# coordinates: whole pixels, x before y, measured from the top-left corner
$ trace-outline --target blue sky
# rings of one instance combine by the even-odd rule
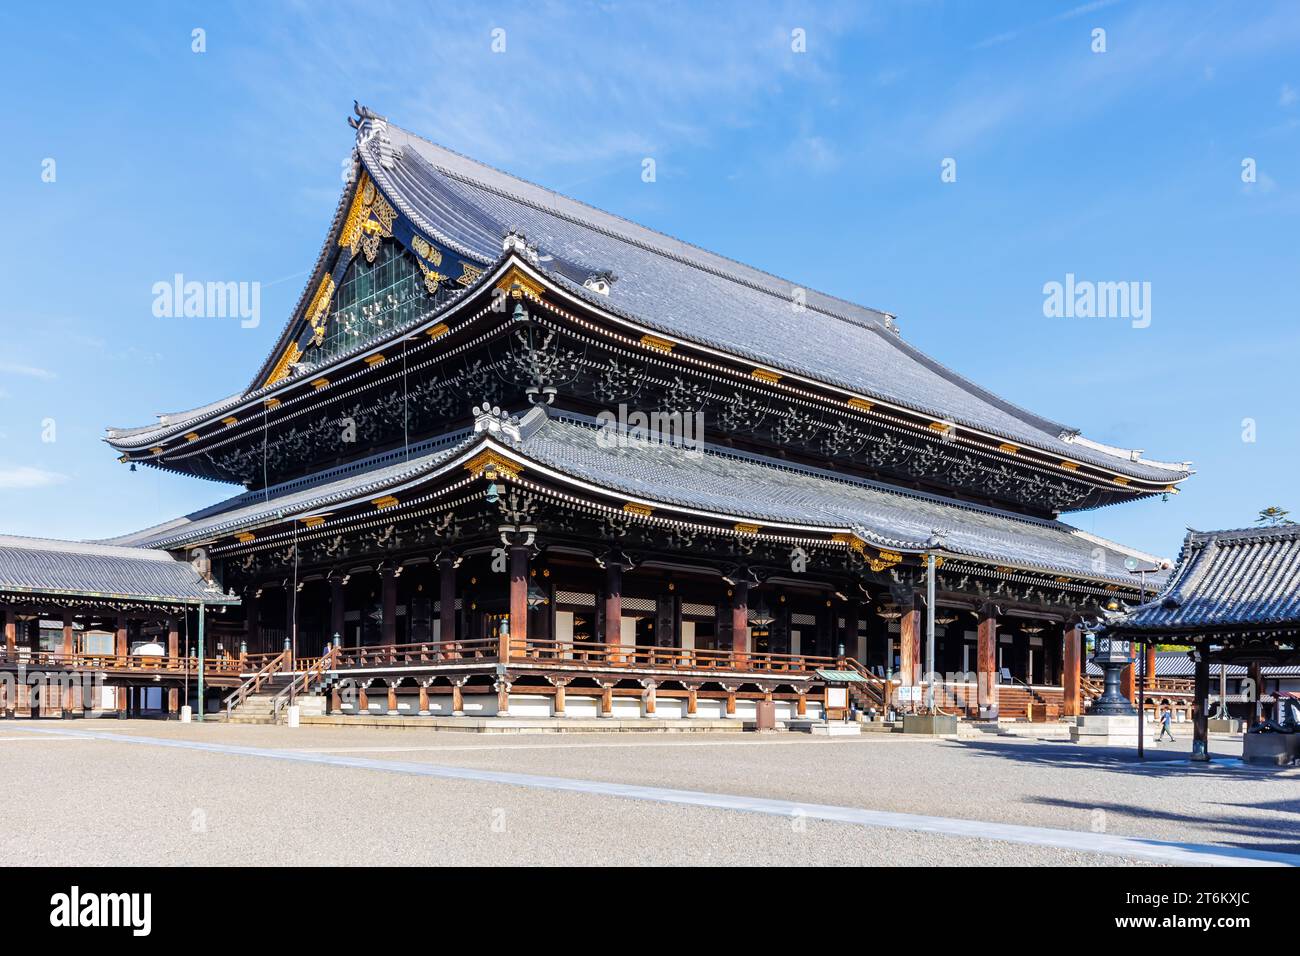
[[[1185,529],[1243,526],[1270,503],[1300,510],[1294,356],[1300,341],[1300,11],[1288,4],[1122,3],[574,4],[315,3],[8,5],[0,15],[0,75],[8,92],[0,168],[10,225],[0,239],[0,532],[87,538],[126,532],[221,499],[235,488],[121,466],[100,439],[106,426],[139,424],[240,390],[266,355],[306,280],[339,194],[352,98],[438,142],[623,215],[805,284],[897,314],[906,339],[1003,396],[1104,440],[1198,468],[1179,496],[1068,516],[1078,527],[1172,557]],[[180,271],[189,279],[262,283],[262,324],[244,330],[235,319],[154,318],[152,286]],[[1043,285],[1066,277],[1151,283],[1151,321],[1044,317]],[[643,158],[655,158],[657,181],[641,181]],[[941,164],[956,160],[956,182],[941,182]],[[194,29],[205,30],[206,53],[192,52]],[[1245,158],[1255,160],[1255,183],[1241,181]],[[1092,52],[1094,29],[1105,30],[1105,52]],[[505,52],[491,52],[496,28],[505,31]],[[806,35],[806,53],[791,50],[795,29]],[[1255,441],[1243,441],[1243,419],[1254,420]]]

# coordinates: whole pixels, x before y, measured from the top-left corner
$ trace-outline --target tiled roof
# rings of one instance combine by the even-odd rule
[[[1059,521],[1032,518],[918,492],[904,492],[881,483],[839,477],[830,472],[792,466],[719,449],[702,450],[693,455],[669,444],[643,442],[634,447],[610,447],[617,443],[598,441],[599,430],[574,417],[551,418],[518,446],[523,454],[570,476],[635,498],[753,520],[853,529],[879,548],[922,551],[936,532],[941,534],[944,551],[1011,566],[1134,585],[1134,578],[1123,566],[1127,556],[1148,557],[1086,534]]]
[[[384,121],[381,132],[361,141],[357,151],[366,170],[401,213],[431,238],[487,265],[501,258],[504,238],[512,231],[521,232],[538,251],[540,268],[557,284],[596,307],[648,328],[791,374],[800,375],[1023,445],[1149,481],[1175,483],[1190,474],[1187,464],[1151,461],[1134,452],[1085,439],[1074,429],[1028,411],[971,382],[908,344],[897,333],[892,316],[803,286],[650,229],[480,163]],[[110,441],[134,449],[238,401],[233,397],[141,428],[111,430]],[[615,276],[608,297],[585,289],[582,280],[602,272]]]
[[[1300,525],[1204,532],[1189,532],[1166,589],[1158,597],[1111,624],[1110,628],[1123,633],[1148,630],[1190,632],[1231,628],[1300,627]]]
[[[406,215],[435,237],[492,262],[500,255],[503,238],[514,229],[539,249],[540,265],[559,283],[598,306],[622,314],[652,328],[776,368],[856,391],[1004,438],[1146,479],[1175,482],[1189,474],[1185,465],[1149,461],[1131,452],[1075,439],[1078,431],[1027,411],[978,386],[915,349],[894,332],[889,314],[821,293],[662,234],[457,154],[391,124],[359,150],[368,172]],[[607,297],[582,288],[582,278],[605,270],[617,276]],[[806,300],[804,309],[791,308],[796,289]]]
[[[260,523],[316,510],[331,504],[349,501],[403,485],[435,469],[467,444],[467,431],[463,430],[411,446],[409,452],[397,449],[267,489],[247,492],[200,511],[106,542],[118,545],[173,548],[250,528]]]
[[[1123,561],[1129,557],[1150,558],[1057,521],[1033,518],[919,492],[905,492],[885,484],[837,476],[833,472],[787,464],[712,446],[689,453],[682,448],[648,441],[625,447],[601,439],[594,421],[571,415],[549,415],[540,406],[525,416],[521,439],[513,446],[520,455],[564,477],[621,496],[713,515],[820,529],[851,529],[880,548],[913,551],[925,550],[933,534],[940,533],[946,553],[1018,568],[1133,586]],[[201,512],[114,540],[136,545],[175,547],[333,505],[361,499],[382,490],[417,486],[474,446],[476,439],[457,432],[424,454],[394,463],[381,455],[313,484],[286,483],[266,498],[259,492],[248,493]]]
[[[234,598],[208,588],[208,583],[190,563],[176,559],[166,552],[149,549],[80,542],[9,536],[0,536],[0,591],[46,595],[91,596],[146,601],[220,604],[238,602]]]

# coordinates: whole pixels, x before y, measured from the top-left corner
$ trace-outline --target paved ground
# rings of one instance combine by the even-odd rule
[[[1228,759],[1207,768],[1187,761],[1187,740],[1157,749],[1143,766],[1129,753],[1049,742],[1013,740],[939,741],[888,735],[832,740],[790,735],[703,737],[597,735],[505,736],[355,728],[297,728],[104,720],[0,722],[1,797],[10,814],[0,836],[3,859],[40,864],[477,864],[720,863],[973,865],[1175,863],[1233,853],[1242,863],[1273,854],[1300,854],[1300,771],[1248,769],[1235,760],[1239,742],[1215,739],[1211,750]],[[347,833],[343,841],[319,836],[324,829]]]

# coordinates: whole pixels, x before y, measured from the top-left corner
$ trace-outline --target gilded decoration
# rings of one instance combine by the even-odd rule
[[[511,478],[517,478],[522,469],[517,463],[493,451],[489,450],[481,453],[464,464],[465,470],[478,477],[489,471]]]
[[[468,286],[474,283],[483,274],[483,270],[467,262],[461,261],[462,275],[455,280],[459,285]]]
[[[288,377],[292,366],[299,361],[302,355],[302,351],[297,344],[291,342],[278,361],[263,385],[265,387],[280,381]]]
[[[349,248],[354,256],[359,249],[365,253],[368,262],[373,263],[377,257],[381,241],[392,236],[392,227],[397,215],[396,211],[375,186],[363,169],[359,184],[339,238],[339,246]]]

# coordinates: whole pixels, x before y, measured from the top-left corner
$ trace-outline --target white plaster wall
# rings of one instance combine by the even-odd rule
[[[695,649],[695,630],[696,622],[687,620],[683,620],[681,624],[681,645],[683,649]]]
[[[792,629],[790,633],[791,649],[791,653],[797,655],[801,653],[801,632],[796,629]]]
[[[620,620],[620,644],[623,646],[635,646],[636,642],[636,628],[637,618],[624,616]]]

